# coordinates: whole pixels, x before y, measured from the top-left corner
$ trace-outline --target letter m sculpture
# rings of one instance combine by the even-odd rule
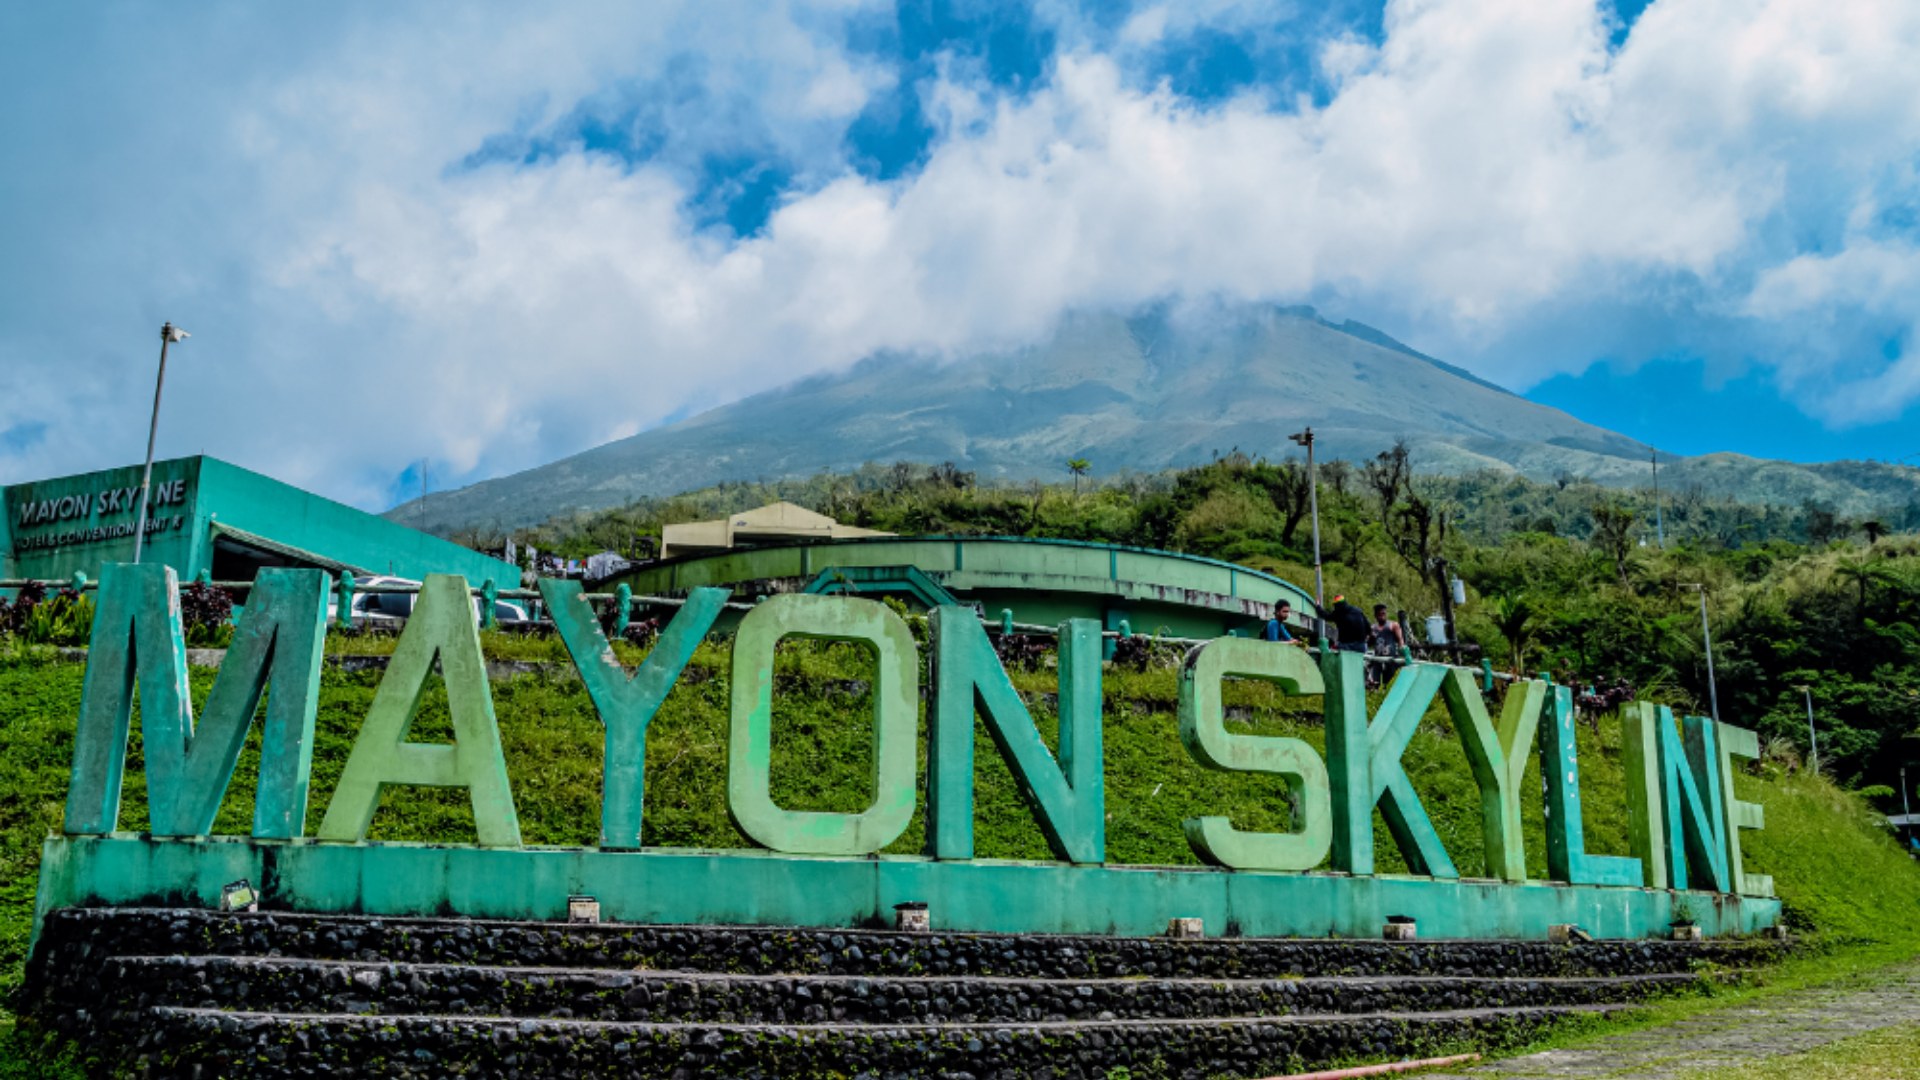
[[[68,835],[108,834],[117,828],[125,763],[129,749],[134,688],[138,686],[151,833],[158,836],[199,836],[210,832],[270,678],[252,835],[287,840],[303,834],[324,637],[328,580],[324,571],[265,569],[259,573],[196,730],[189,688],[177,578],[165,565],[108,564],[103,570],[84,684],[65,823]]]

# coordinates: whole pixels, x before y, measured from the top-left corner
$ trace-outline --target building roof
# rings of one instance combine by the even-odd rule
[[[663,526],[661,557],[668,558],[701,552],[719,551],[737,547],[888,536],[893,534],[842,524],[829,517],[784,500],[733,514],[724,518]]]
[[[164,527],[150,528],[142,559],[170,564],[184,579],[205,570],[216,574],[243,568],[229,561],[238,556],[245,564],[314,566],[337,571],[385,573],[417,579],[429,573],[459,573],[475,584],[491,579],[504,588],[518,585],[521,572],[512,564],[211,457],[155,460],[149,519]],[[96,578],[105,563],[131,561],[132,534],[142,467],[134,465],[90,473],[0,486],[0,578],[68,579],[77,571]]]

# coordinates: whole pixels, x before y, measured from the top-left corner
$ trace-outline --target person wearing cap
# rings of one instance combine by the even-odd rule
[[[1370,624],[1366,615],[1361,609],[1347,601],[1343,594],[1336,594],[1331,609],[1321,609],[1319,613],[1321,618],[1331,623],[1334,628],[1337,647],[1344,651],[1365,652]]]

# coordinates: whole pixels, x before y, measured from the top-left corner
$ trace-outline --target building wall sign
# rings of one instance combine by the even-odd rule
[[[194,886],[152,874],[192,872],[189,857],[129,852],[116,836],[133,688],[139,686],[151,835],[137,844],[183,843],[223,869],[196,871],[208,882],[248,859],[271,859],[270,899],[288,907],[403,912],[422,906],[541,918],[548,900],[600,883],[610,916],[664,921],[853,922],[892,896],[929,903],[956,928],[1142,932],[1157,919],[1214,912],[1210,933],[1350,933],[1395,912],[1436,919],[1438,936],[1544,935],[1549,921],[1579,923],[1606,936],[1640,936],[1692,911],[1713,932],[1760,929],[1779,916],[1770,879],[1745,868],[1740,834],[1764,825],[1760,808],[1735,797],[1733,761],[1759,753],[1752,731],[1636,702],[1624,725],[1632,856],[1603,856],[1585,850],[1571,690],[1539,680],[1512,683],[1496,715],[1468,672],[1431,663],[1402,668],[1379,706],[1369,706],[1359,654],[1311,655],[1277,643],[1223,637],[1194,649],[1179,676],[1178,739],[1203,768],[1284,776],[1297,809],[1291,832],[1244,831],[1222,816],[1195,816],[1181,826],[1193,849],[1214,871],[1106,867],[1100,627],[1084,619],[1060,627],[1059,751],[1050,751],[971,610],[944,606],[930,615],[925,855],[879,856],[908,829],[917,801],[922,659],[906,622],[880,603],[837,595],[772,596],[744,616],[733,639],[725,805],[743,837],[777,857],[641,848],[648,726],[724,607],[724,590],[695,589],[634,673],[622,669],[577,581],[541,580],[540,589],[606,732],[600,848],[566,855],[523,847],[467,583],[455,575],[429,575],[313,838],[303,837],[329,584],[320,571],[262,570],[200,718],[190,708],[175,576],[166,566],[108,564],[101,582],[62,839],[49,840],[41,907],[75,897],[136,899]],[[774,648],[783,637],[862,641],[875,653],[873,802],[859,813],[808,812],[778,806],[769,790]],[[1452,717],[1480,794],[1484,865],[1457,866],[1401,762],[1421,717],[1437,703]],[[973,861],[976,724],[985,723],[1058,861],[1049,865]],[[404,784],[465,790],[488,871],[439,846],[410,849],[365,842],[385,789]],[[1225,724],[1220,684],[1233,676],[1325,700],[1326,753],[1299,739],[1233,733]],[[210,831],[269,681],[252,838],[243,850],[210,841]],[[414,711],[437,660],[445,682],[455,739],[430,745],[408,739]],[[1521,808],[1530,797],[1545,798],[1547,883],[1527,879]],[[1375,813],[1416,876],[1375,877]],[[1537,753],[1546,787],[1537,797],[1523,781]]]
[[[19,489],[23,494],[9,510],[13,528],[15,554],[132,537],[137,523],[126,519],[138,514],[140,487],[115,485],[41,496],[33,486]],[[144,524],[147,536],[184,528],[188,516],[164,511],[186,507],[189,500],[189,482],[183,478],[154,482],[149,491],[149,516]]]

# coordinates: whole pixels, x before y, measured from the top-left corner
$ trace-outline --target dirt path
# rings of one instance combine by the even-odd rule
[[[1668,1076],[1686,1069],[1731,1067],[1818,1047],[1842,1038],[1885,1027],[1920,1025],[1920,964],[1908,964],[1866,986],[1807,989],[1723,1009],[1668,1024],[1607,1038],[1584,1048],[1541,1052],[1453,1073],[1420,1075],[1427,1080],[1493,1080],[1497,1078],[1643,1078]]]

